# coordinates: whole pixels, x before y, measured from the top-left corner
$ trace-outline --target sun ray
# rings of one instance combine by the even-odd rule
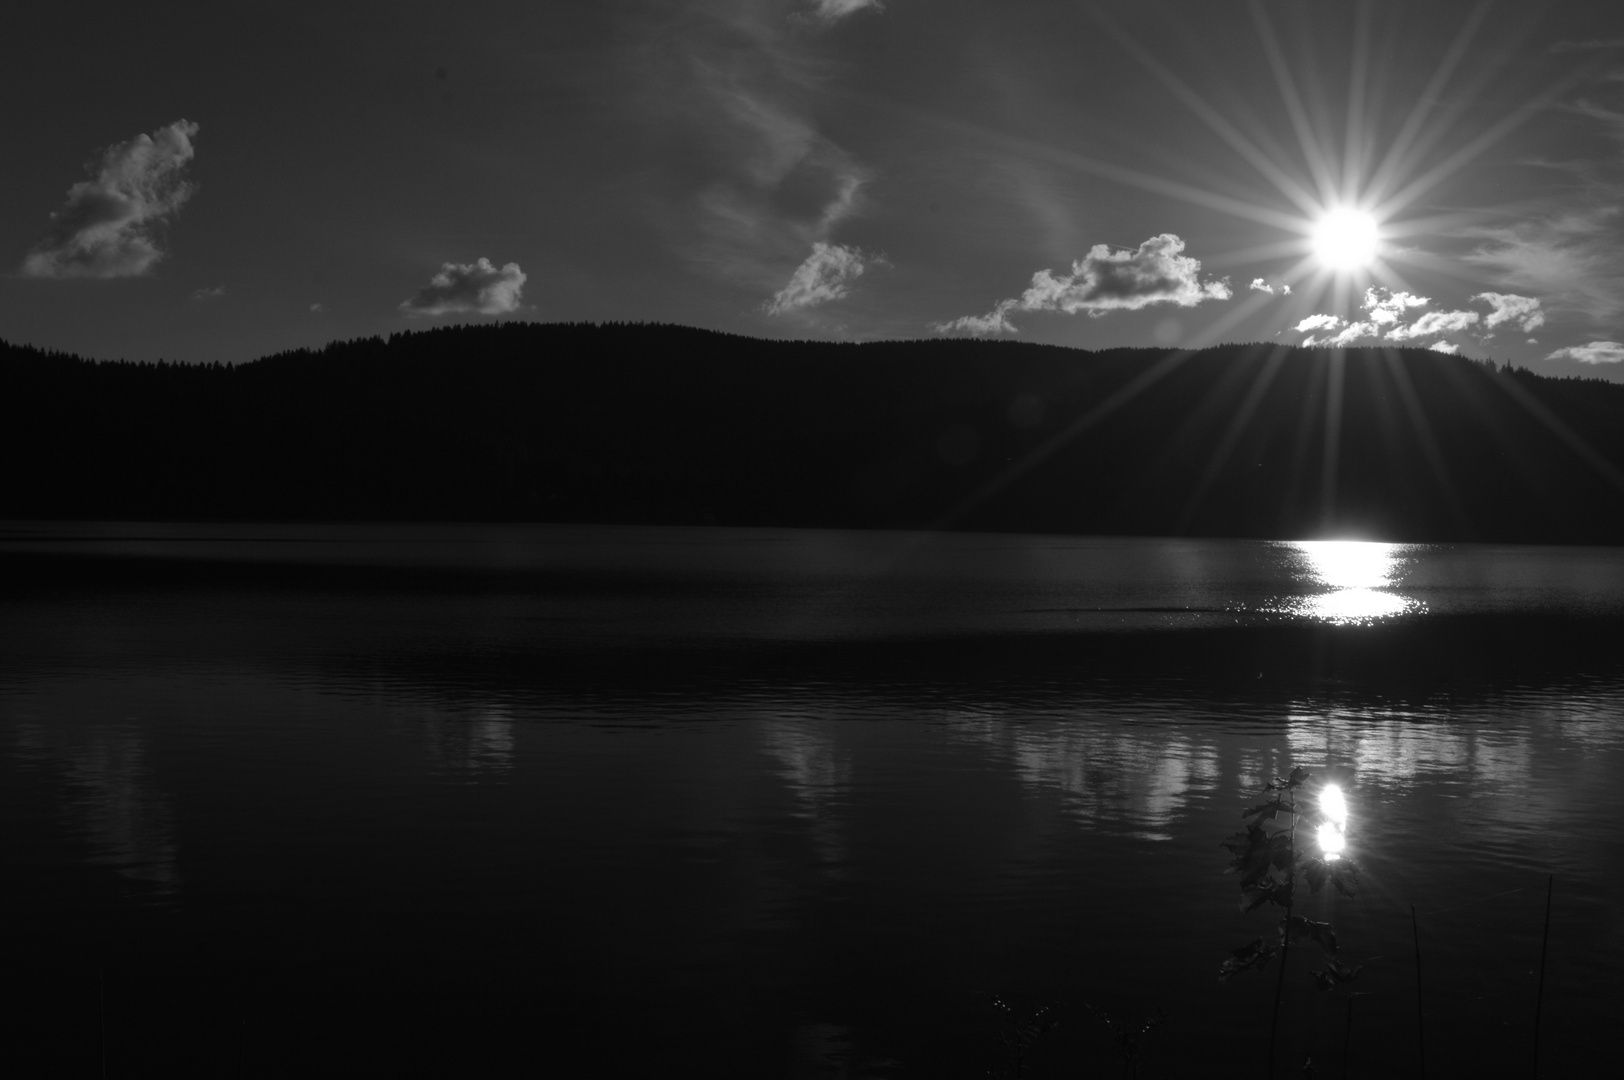
[[[1282,167],[1263,152],[1232,124],[1210,106],[1171,71],[1158,61],[1099,9],[1093,9],[1092,14],[1142,66],[1148,70],[1239,155],[1274,185],[1279,192],[1306,213],[1311,213],[1316,205],[1314,196]]]
[[[1327,165],[1328,155],[1315,133],[1315,129],[1303,107],[1302,98],[1294,82],[1267,15],[1257,0],[1250,0],[1249,9],[1272,73],[1308,166],[1312,172],[1319,189],[1317,204],[1322,206],[1336,196],[1335,182]],[[1315,204],[1311,203],[1302,207],[1308,214],[1313,212]]]
[[[1393,383],[1396,394],[1421,445],[1423,456],[1445,500],[1456,528],[1465,530],[1471,526],[1422,405],[1420,397],[1403,366],[1402,358],[1397,350],[1383,347],[1381,354]]]
[[[1290,353],[1289,346],[1273,346],[1265,357],[1263,366],[1240,405],[1236,407],[1220,441],[1210,454],[1202,474],[1180,511],[1175,530],[1181,533],[1195,517],[1207,493],[1232,455],[1237,444]]]
[[[1341,189],[1345,194],[1357,191],[1364,174],[1364,162],[1366,130],[1365,110],[1370,53],[1369,41],[1372,15],[1370,0],[1360,0],[1355,15],[1355,27],[1350,69],[1346,125],[1344,133],[1343,163]]]
[[[1374,198],[1381,200],[1393,177],[1407,163],[1411,145],[1418,136],[1429,113],[1486,17],[1490,4],[1485,1],[1477,6],[1457,34],[1444,58],[1420,95],[1405,122],[1366,185]]]

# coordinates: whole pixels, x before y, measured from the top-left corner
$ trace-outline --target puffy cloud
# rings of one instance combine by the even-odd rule
[[[1325,329],[1334,329],[1342,325],[1343,320],[1334,315],[1326,314],[1315,314],[1307,317],[1293,327],[1296,332],[1304,332]]]
[[[1545,320],[1539,299],[1513,294],[1486,292],[1472,296],[1470,300],[1487,302],[1493,309],[1485,319],[1485,324],[1490,330],[1505,323],[1510,323],[1525,332],[1531,332],[1543,325]]]
[[[399,306],[401,311],[414,316],[438,316],[452,314],[482,314],[491,315],[511,313],[519,308],[522,289],[526,277],[517,263],[510,262],[499,268],[483,257],[471,264],[445,263],[425,288]]]
[[[812,0],[812,15],[830,24],[865,8],[877,11],[884,9],[879,0]]]
[[[1478,312],[1458,310],[1443,312],[1427,312],[1408,325],[1393,326],[1385,335],[1389,340],[1404,341],[1441,334],[1460,332],[1478,324],[1481,318]]]
[[[1136,310],[1163,302],[1189,308],[1208,300],[1228,300],[1233,295],[1228,283],[1220,280],[1200,281],[1201,263],[1196,259],[1182,254],[1186,243],[1175,234],[1162,234],[1146,240],[1135,250],[1112,251],[1107,244],[1095,245],[1084,259],[1074,262],[1071,273],[1057,275],[1046,269],[1038,271],[1020,298],[1002,301],[986,316],[974,316],[936,325],[939,331],[968,328],[968,324],[994,326],[1000,331],[1014,331],[1006,316],[1011,311],[1059,311],[1072,314],[1082,311],[1095,318],[1115,310]]]
[[[1370,320],[1379,325],[1389,326],[1397,324],[1404,319],[1409,308],[1423,307],[1431,303],[1430,299],[1405,292],[1393,292],[1372,287],[1366,290],[1363,308],[1370,313]]]
[[[1441,340],[1429,346],[1428,350],[1450,355],[1458,354],[1460,346]]]
[[[94,178],[74,184],[69,190],[66,205],[52,216],[51,234],[28,253],[21,268],[25,275],[45,278],[112,278],[144,275],[163,255],[156,232],[161,224],[178,211],[196,189],[183,175],[186,164],[194,157],[193,139],[200,128],[196,123],[179,120],[152,133],[106,149],[91,169]]]
[[[1594,341],[1586,345],[1557,349],[1545,359],[1550,360],[1566,359],[1593,365],[1624,363],[1624,343],[1612,341]]]
[[[812,252],[793,274],[790,280],[765,306],[769,314],[776,315],[812,307],[847,296],[852,281],[864,273],[868,262],[875,261],[874,256],[867,256],[859,248],[815,242]]]
[[[1086,258],[1073,264],[1072,274],[1056,276],[1047,270],[1038,271],[1019,303],[1023,310],[1058,310],[1070,313],[1085,311],[1096,317],[1112,310],[1136,310],[1152,304],[1169,303],[1189,308],[1207,300],[1230,300],[1232,293],[1226,281],[1199,281],[1200,261],[1182,254],[1186,243],[1175,234],[1162,234],[1142,242],[1137,251],[1113,251],[1105,244],[1096,245]]]
[[[1249,285],[1249,289],[1263,292],[1273,295],[1275,291],[1274,287],[1268,284],[1263,278],[1259,277],[1252,280]]]

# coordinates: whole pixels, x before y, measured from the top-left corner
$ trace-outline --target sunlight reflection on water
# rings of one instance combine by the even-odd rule
[[[1362,541],[1291,541],[1278,544],[1297,565],[1295,579],[1322,590],[1301,596],[1275,598],[1265,610],[1335,625],[1366,625],[1403,616],[1425,613],[1426,605],[1418,599],[1398,593],[1392,588],[1409,561],[1407,554],[1410,545]]]

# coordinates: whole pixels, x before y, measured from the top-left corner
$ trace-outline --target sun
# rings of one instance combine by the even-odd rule
[[[1379,230],[1375,218],[1367,211],[1346,207],[1339,207],[1326,211],[1314,225],[1311,234],[1311,243],[1314,254],[1322,266],[1335,271],[1349,272],[1366,268],[1375,260],[1379,247]]]

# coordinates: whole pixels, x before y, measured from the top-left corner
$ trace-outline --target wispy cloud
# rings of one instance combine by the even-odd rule
[[[1624,99],[1620,99],[1616,72],[1602,72],[1589,88],[1590,95],[1565,104],[1560,108],[1609,141],[1589,140],[1594,152],[1579,160],[1540,163],[1564,176],[1557,195],[1521,220],[1468,230],[1462,235],[1478,244],[1464,259],[1490,271],[1497,286],[1538,297],[1553,315],[1580,315],[1596,330],[1616,333],[1624,324],[1624,156],[1616,151],[1624,139]],[[1562,43],[1561,51],[1609,49],[1624,51],[1624,38]]]
[[[1552,360],[1566,359],[1585,364],[1598,365],[1624,363],[1624,343],[1613,341],[1594,341],[1586,345],[1569,347],[1556,350],[1545,359]]]
[[[184,179],[184,168],[194,155],[193,140],[200,128],[196,123],[181,119],[152,133],[106,149],[90,168],[94,178],[72,185],[64,208],[53,214],[50,235],[28,253],[21,267],[25,275],[43,278],[113,278],[145,275],[164,255],[157,230],[192,196],[196,186]]]
[[[1539,296],[1553,309],[1578,311],[1598,323],[1609,323],[1624,312],[1624,216],[1617,205],[1606,205],[1533,219],[1500,227],[1474,229],[1468,234],[1482,242],[1476,250],[1464,256],[1467,262],[1489,269],[1501,285]],[[1620,184],[1618,194],[1624,197],[1624,184]]]
[[[683,256],[709,273],[770,296],[819,243],[834,246],[833,231],[861,211],[872,171],[821,130],[814,119],[816,101],[836,72],[818,53],[822,35],[808,31],[807,21],[828,24],[878,4],[840,0],[690,0],[680,18],[649,32],[660,39],[647,47],[655,62],[640,65],[655,81],[651,109],[665,115],[693,148],[699,178],[687,181],[691,204],[667,218]]]
[[[827,23],[832,23],[864,9],[879,11],[884,9],[880,0],[811,0],[811,15]]]
[[[399,305],[400,310],[411,316],[440,316],[454,314],[474,314],[495,315],[511,313],[519,309],[523,285],[527,278],[517,263],[510,262],[498,268],[484,257],[471,264],[444,263],[429,285]]]
[[[1612,50],[1624,50],[1624,37],[1605,39],[1593,39],[1578,41],[1564,41],[1558,42],[1551,46],[1551,51],[1558,53],[1581,51]]]
[[[815,242],[810,256],[794,271],[790,281],[764,305],[769,314],[779,315],[810,308],[847,296],[853,281],[864,273],[869,263],[880,260],[853,247]]]
[[[195,290],[191,295],[192,300],[205,300],[217,298],[223,296],[226,292],[226,288],[223,284],[212,287],[202,287]]]
[[[1046,269],[1033,274],[1032,283],[1020,297],[1001,301],[985,316],[969,316],[934,325],[938,332],[998,333],[1016,331],[1007,316],[1012,312],[1056,311],[1071,314],[1082,312],[1096,318],[1117,310],[1135,310],[1159,303],[1190,307],[1209,300],[1229,300],[1233,294],[1226,280],[1200,279],[1201,262],[1183,254],[1185,242],[1170,232],[1147,239],[1135,250],[1111,250],[1107,244],[1095,245],[1084,259],[1074,262],[1070,274],[1055,274]]]

